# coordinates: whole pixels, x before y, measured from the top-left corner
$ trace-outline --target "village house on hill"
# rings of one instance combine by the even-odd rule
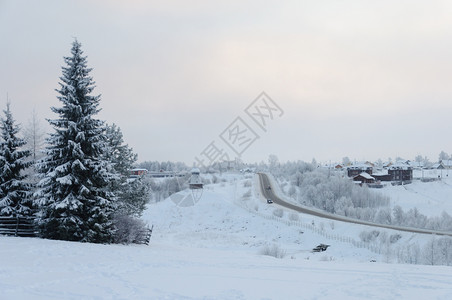
[[[373,166],[369,164],[365,163],[357,163],[347,167],[347,173],[348,177],[354,177],[364,172],[370,174],[368,175],[372,175],[373,170]]]
[[[392,182],[411,183],[413,176],[413,167],[405,162],[397,162],[390,165],[382,169],[377,169],[372,165],[369,162],[356,164],[347,167],[347,176],[353,179],[353,181],[370,184],[386,181],[384,182]]]
[[[396,181],[405,182],[407,183],[412,181],[413,177],[413,168],[409,165],[405,163],[397,163],[388,168],[388,173],[391,177],[391,181]]]
[[[439,164],[443,166],[444,169],[452,169],[452,160],[441,160],[440,159]]]
[[[353,181],[358,182],[359,182],[367,184],[372,184],[376,182],[376,179],[371,175],[366,172],[362,172],[362,173],[353,177]]]

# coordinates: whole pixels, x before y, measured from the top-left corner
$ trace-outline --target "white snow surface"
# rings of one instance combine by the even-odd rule
[[[389,185],[382,189],[375,190],[391,197],[391,205],[394,206],[399,205],[406,211],[412,208],[417,207],[420,213],[430,217],[440,216],[443,211],[447,212],[450,215],[452,215],[452,169],[449,174],[449,170],[425,170],[423,175],[427,178],[436,178],[440,176],[442,180],[431,182],[422,182],[419,180],[415,180],[410,184],[395,186]],[[422,172],[417,169],[414,173],[414,177],[422,178]]]
[[[202,198],[191,206],[178,206],[176,201],[170,199],[150,205],[142,218],[155,226],[150,245],[104,245],[47,240],[35,238],[0,237],[0,299],[359,299],[452,299],[452,268],[443,266],[404,265],[392,263],[393,257],[388,254],[378,254],[364,248],[357,248],[344,238],[356,239],[360,231],[373,229],[363,226],[328,221],[284,210],[281,218],[272,215],[278,207],[254,196],[253,188],[245,185],[254,180],[237,174],[222,175],[229,181],[206,186]],[[274,246],[286,255],[281,259],[260,254],[266,246]],[[320,243],[331,245],[326,252],[312,254],[311,249]],[[400,242],[424,238],[401,232],[403,237]],[[183,191],[177,197],[183,197],[191,192]],[[246,197],[242,196],[251,190]]]

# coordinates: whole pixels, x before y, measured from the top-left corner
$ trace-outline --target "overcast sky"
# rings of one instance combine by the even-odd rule
[[[125,140],[139,155],[139,160],[166,160],[191,162],[204,155],[212,143],[232,157],[237,155],[220,136],[237,117],[255,134],[249,145],[244,144],[239,152],[244,162],[266,161],[270,153],[277,155],[280,161],[295,160],[341,161],[345,155],[354,160],[373,160],[399,156],[410,160],[419,154],[436,161],[441,150],[452,153],[452,17],[452,1],[247,1],[198,1],[0,1],[0,107],[5,107],[8,92],[13,116],[25,126],[34,108],[45,126],[45,118],[55,118],[50,106],[60,106],[56,94],[64,56],[70,55],[71,44],[75,37],[80,41],[97,85],[95,94],[102,94],[100,119],[116,124],[122,129]],[[266,122],[265,131],[244,112],[263,90],[281,110]]]

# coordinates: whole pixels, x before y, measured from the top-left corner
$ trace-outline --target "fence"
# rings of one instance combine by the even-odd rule
[[[361,241],[357,241],[353,238],[330,233],[325,230],[325,228],[318,227],[310,223],[306,223],[301,221],[290,220],[279,217],[272,215],[262,213],[254,209],[247,206],[241,199],[237,199],[235,202],[244,209],[267,220],[271,220],[279,222],[289,226],[295,226],[309,230],[324,237],[328,239],[351,244],[355,247],[368,249],[370,251],[377,254],[381,254],[384,252],[381,245],[373,243],[366,243]],[[258,175],[255,175],[254,182],[254,196],[258,199],[262,198],[260,191],[260,184],[258,179]],[[277,187],[275,192],[277,192],[279,197],[283,195],[278,185],[272,182],[272,186]],[[273,181],[273,177],[269,179]]]
[[[0,235],[8,235],[26,237],[34,237],[38,235],[35,229],[34,222],[34,218],[30,217],[0,217]]]
[[[236,203],[244,209],[248,211],[265,219],[279,222],[289,226],[294,226],[309,230],[326,238],[327,239],[351,244],[355,247],[368,249],[370,251],[377,254],[382,254],[382,249],[381,245],[362,242],[363,241],[357,241],[353,238],[327,232],[324,228],[318,227],[309,223],[305,223],[301,221],[296,221],[285,219],[272,215],[262,213],[246,206],[247,205],[243,205],[239,199]]]

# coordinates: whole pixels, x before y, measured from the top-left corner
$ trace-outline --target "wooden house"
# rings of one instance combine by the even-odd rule
[[[356,164],[348,167],[347,168],[347,173],[348,177],[354,177],[364,172],[370,174],[368,175],[372,175],[373,167],[366,164]]]
[[[388,168],[388,173],[393,181],[410,182],[412,181],[413,177],[413,168],[407,164],[393,164],[392,166]]]
[[[375,183],[376,181],[376,179],[372,176],[366,172],[365,172],[360,173],[360,174],[353,177],[353,181],[360,182],[363,184],[365,183],[368,184]]]
[[[133,169],[129,171],[129,177],[134,178],[141,176],[147,175],[148,171],[147,169],[135,168],[137,169]]]
[[[440,163],[444,168],[445,169],[452,169],[452,160],[441,160]]]

